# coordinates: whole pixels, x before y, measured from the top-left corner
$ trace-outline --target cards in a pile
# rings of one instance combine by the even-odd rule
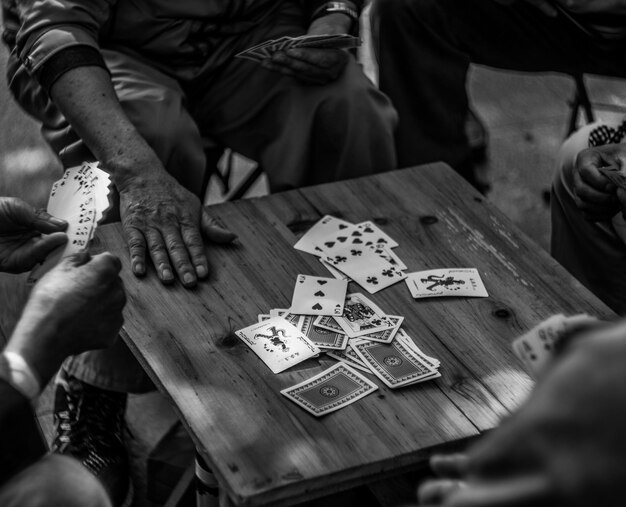
[[[285,51],[289,49],[304,48],[331,49],[351,49],[360,46],[361,42],[359,38],[346,34],[327,34],[325,35],[306,35],[295,37],[286,36],[275,40],[269,40],[256,45],[237,54],[236,57],[247,59],[259,62],[271,57],[275,53],[279,51]]]
[[[301,315],[331,315],[340,316],[343,312],[348,282],[345,280],[304,275],[300,274],[297,278],[293,295],[290,313]]]
[[[339,362],[323,372],[307,380],[289,388],[282,390],[281,393],[299,406],[317,417],[333,412],[355,402],[378,389],[377,385],[343,362]]]
[[[235,332],[237,336],[249,346],[270,369],[274,373],[279,373],[305,360],[315,356],[321,351],[315,345],[294,326],[282,317],[273,317]]]
[[[477,270],[472,268],[465,269],[459,268],[451,269],[438,269],[409,273],[406,282],[413,298],[444,297],[448,296],[475,297],[488,297],[487,291]]]
[[[321,219],[293,246],[297,249],[318,256],[323,264],[335,278],[353,280],[369,292],[373,294],[406,278],[406,274],[401,271],[407,267],[391,249],[398,246],[398,243],[371,221],[354,224],[327,214]]]
[[[514,340],[512,346],[514,353],[526,366],[534,378],[538,378],[546,370],[562,340],[572,332],[584,326],[597,323],[597,318],[584,314],[567,317],[562,314],[552,316],[539,324],[523,335]]]
[[[95,233],[98,222],[102,219],[106,210],[110,207],[109,196],[111,180],[108,174],[97,167],[97,163],[83,163],[82,165],[67,169],[61,179],[55,182],[52,186],[47,208],[48,213],[69,222],[65,232],[68,236],[67,244],[52,252],[43,263],[35,267],[28,278],[28,283],[34,284],[62,258],[87,249],[89,244]]]
[[[626,189],[626,169],[623,168],[616,165],[611,166],[599,167],[600,172],[615,185],[621,188]]]

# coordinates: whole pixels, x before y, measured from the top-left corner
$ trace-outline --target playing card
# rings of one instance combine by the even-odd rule
[[[488,294],[477,270],[472,268],[464,269],[439,269],[409,273],[406,282],[413,298],[441,297],[448,296],[481,297],[488,297]]]
[[[345,350],[326,350],[326,355],[336,360],[345,362],[347,364],[352,367],[360,370],[371,375],[371,371],[359,358],[358,361],[347,355],[346,356]]]
[[[318,258],[319,262],[329,271],[334,278],[341,280],[345,280],[350,281],[349,277],[338,270],[322,258]]]
[[[272,316],[268,314],[259,314],[258,317],[258,322],[263,322],[272,318]]]
[[[316,355],[321,351],[315,345],[294,326],[281,317],[275,317],[268,320],[247,327],[236,332],[237,336],[249,346],[266,365],[270,368],[273,373],[279,373],[299,363]]]
[[[339,316],[343,313],[344,303],[346,295],[348,282],[345,280],[340,280],[333,278],[326,278],[299,274],[297,277],[290,310],[291,313],[301,315],[332,315]]]
[[[384,259],[388,261],[394,266],[400,270],[406,270],[407,268],[406,264],[402,261],[394,251],[387,247],[382,244],[379,245],[373,244],[367,245],[371,249],[378,255]]]
[[[423,360],[426,364],[437,370],[440,366],[440,361],[433,357],[425,354],[415,343],[411,337],[402,329],[400,329],[394,338],[410,349]]]
[[[398,316],[387,315],[387,318],[390,320],[394,327],[385,330],[367,334],[362,336],[361,338],[371,341],[374,341],[384,343],[390,343],[394,338],[399,330],[401,325],[404,320],[404,317]]]
[[[601,173],[615,185],[622,188],[626,189],[626,170],[620,167],[616,166],[608,166],[604,167],[600,167],[599,169]]]
[[[392,248],[398,247],[398,243],[371,221],[367,221],[356,224],[356,226],[363,235],[362,239],[366,245],[382,245]]]
[[[270,317],[281,317],[283,318],[296,327],[299,328],[299,323],[301,316],[292,313],[287,309],[271,309],[269,312]]]
[[[342,328],[334,317],[330,316],[319,316],[314,320],[314,325],[321,328],[340,333],[344,332]]]
[[[326,257],[325,260],[342,272],[348,276],[366,290],[373,294],[398,282],[406,278],[407,275],[401,271],[388,261],[379,256],[367,246],[357,246],[351,245],[334,248],[332,257]]]
[[[352,230],[356,227],[349,222],[337,218],[330,215],[326,215],[321,219],[306,232],[294,246],[295,249],[319,256],[323,255],[324,251],[318,245],[323,244],[324,240],[335,235],[340,232],[347,230]]]
[[[402,343],[396,340],[389,344],[384,344],[362,340],[351,344],[354,351],[372,371],[379,378],[390,388],[396,388],[434,378],[439,376],[438,372]]]
[[[394,324],[381,309],[368,299],[362,293],[352,293],[347,295],[343,315],[339,317],[333,317],[337,323],[341,328],[350,338],[354,338],[369,334],[395,328]],[[323,328],[323,323],[319,325]]]
[[[348,337],[342,332],[333,331],[315,326],[314,324],[315,316],[304,315],[299,323],[299,328],[304,335],[313,343],[321,349],[332,349],[341,350],[345,349],[348,342]]]
[[[377,390],[377,386],[345,363],[339,362],[323,372],[303,382],[281,391],[282,394],[298,405],[317,417],[333,412],[350,404]]]

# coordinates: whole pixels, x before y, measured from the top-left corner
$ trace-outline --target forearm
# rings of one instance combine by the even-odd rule
[[[119,189],[125,188],[129,181],[139,176],[143,177],[150,176],[151,172],[160,172],[161,165],[156,155],[126,116],[116,95],[108,73],[105,69],[94,66],[74,68],[59,77],[50,89],[51,98],[95,156],[111,174],[114,182]]]

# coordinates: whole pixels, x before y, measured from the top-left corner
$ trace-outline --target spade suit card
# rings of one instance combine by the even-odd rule
[[[398,246],[398,243],[394,240],[379,227],[371,221],[366,221],[356,224],[359,231],[363,234],[362,239],[365,245],[381,245],[390,248],[394,248]]]
[[[327,238],[332,237],[344,231],[350,230],[351,231],[357,227],[354,224],[327,214],[321,219],[306,232],[294,246],[295,249],[318,256],[324,255],[324,250],[318,245],[322,245]]]
[[[279,373],[297,364],[318,354],[320,350],[293,325],[281,317],[275,317],[237,331],[236,335],[249,346],[262,361],[270,368],[273,373]]]
[[[472,268],[455,268],[451,269],[438,269],[409,273],[406,282],[413,298],[444,297],[448,296],[479,297],[489,297],[486,289],[477,270]]]
[[[343,314],[344,303],[346,295],[348,282],[345,280],[339,280],[335,278],[328,278],[299,274],[296,280],[290,312],[299,315],[330,315],[339,316]]]
[[[325,415],[345,407],[376,391],[379,387],[354,369],[343,362],[339,362],[316,376],[281,391],[282,394],[302,408],[317,417]]]

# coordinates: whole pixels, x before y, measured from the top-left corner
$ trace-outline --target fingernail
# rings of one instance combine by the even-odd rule
[[[190,273],[185,273],[183,276],[183,282],[186,284],[191,284],[195,282],[195,277]]]
[[[143,263],[139,262],[134,265],[134,270],[135,274],[141,275],[145,274],[145,266]]]
[[[67,225],[67,222],[63,220],[53,216],[52,215],[49,219],[49,222],[56,226],[60,226],[59,227]]]
[[[169,281],[173,279],[173,275],[171,270],[166,268],[162,270],[162,276],[163,280],[165,280]]]
[[[208,275],[208,271],[206,267],[203,265],[197,265],[196,268],[196,273],[198,277],[203,278],[207,276]]]

